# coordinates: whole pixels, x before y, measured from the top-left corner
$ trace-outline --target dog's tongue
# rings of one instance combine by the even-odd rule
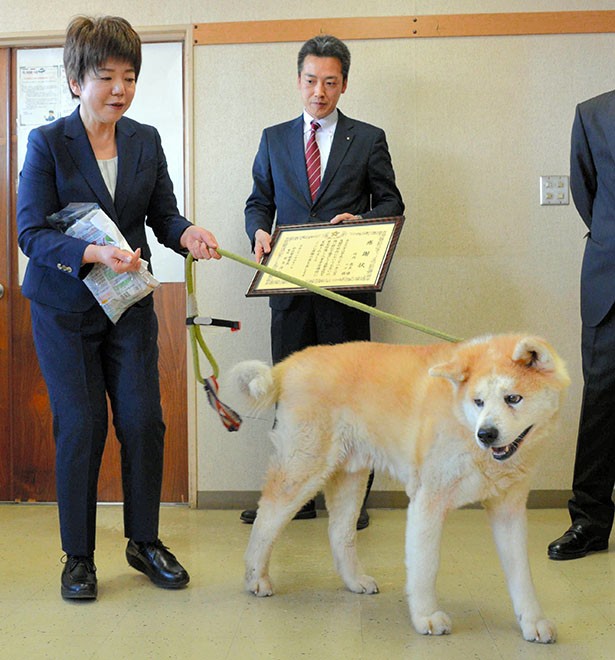
[[[511,445],[507,445],[502,447],[492,448],[492,452],[494,456],[494,457],[499,458],[505,455],[509,452],[512,447]]]
[[[511,444],[501,447],[492,447],[491,449],[493,457],[497,460],[505,460],[514,454],[527,435],[533,427],[533,425],[526,428]]]
[[[491,448],[493,457],[499,461],[503,461],[511,457],[515,453],[523,438],[525,434],[523,434],[514,441],[508,445],[501,447]]]

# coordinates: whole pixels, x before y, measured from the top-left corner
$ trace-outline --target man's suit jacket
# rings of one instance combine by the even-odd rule
[[[603,320],[615,301],[615,90],[583,102],[577,106],[572,132],[571,147],[571,189],[576,208],[589,230],[584,255],[581,276],[581,312],[583,323],[592,327],[597,325]]]
[[[153,230],[159,242],[181,253],[180,236],[191,223],[179,214],[159,135],[156,129],[122,117],[116,127],[118,170],[115,201],[111,197],[103,179],[77,108],[70,116],[33,130],[29,136],[27,155],[20,177],[17,205],[18,241],[29,260],[21,292],[32,300],[67,311],[85,311],[97,303],[81,279],[89,271],[81,262],[86,245],[84,241],[66,236],[49,225],[45,218],[72,202],[96,202],[116,224],[133,250],[141,247],[143,259],[149,261],[151,254],[146,238],[145,221]]]
[[[349,118],[338,111],[338,120],[327,164],[317,196],[312,203],[309,189],[305,160],[303,115],[291,121],[264,129],[253,167],[253,190],[246,204],[245,215],[246,231],[253,245],[256,231],[262,229],[271,234],[275,218],[276,225],[284,225],[329,222],[335,215],[346,212],[362,215],[365,219],[401,215],[405,208],[397,186],[384,131],[372,125]],[[294,296],[271,296],[270,305],[276,309],[287,309]],[[351,296],[368,304],[375,304],[375,294],[359,294]]]

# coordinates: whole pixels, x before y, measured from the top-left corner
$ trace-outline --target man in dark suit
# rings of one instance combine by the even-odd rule
[[[404,205],[397,186],[384,131],[372,125],[349,118],[336,109],[339,98],[346,91],[350,61],[349,49],[338,38],[321,34],[306,42],[298,53],[298,86],[305,110],[299,118],[264,129],[253,167],[253,190],[246,203],[245,224],[257,261],[270,252],[273,225],[289,225],[330,222],[334,224],[351,219],[364,219],[402,215]],[[274,364],[294,352],[314,344],[331,344],[370,339],[369,315],[323,297],[311,295],[283,295],[270,297],[272,357]],[[312,518],[316,516],[314,502],[310,501],[298,514],[296,518]],[[350,296],[366,304],[375,305],[375,293],[363,293]],[[357,527],[366,527],[369,521],[364,501]],[[241,519],[249,524],[255,520],[255,510],[242,512]],[[315,151],[318,166],[313,168]]]
[[[591,552],[607,549],[614,516],[613,489],[615,482],[615,211],[615,92],[611,91],[578,105],[572,131],[571,158],[571,188],[575,205],[588,230],[581,275],[582,355],[584,386],[573,479],[573,498],[568,502],[572,524],[565,534],[549,545],[548,554],[551,559],[561,560],[580,558]]]

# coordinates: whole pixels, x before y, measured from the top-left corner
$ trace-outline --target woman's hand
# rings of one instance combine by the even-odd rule
[[[122,273],[132,271],[138,271],[140,268],[141,249],[139,247],[134,253],[109,245],[101,245],[90,244],[85,249],[82,261],[84,263],[101,263],[107,266],[117,273]]]
[[[204,228],[193,225],[185,230],[180,239],[180,245],[188,250],[195,259],[220,259],[221,255],[216,251],[218,247],[218,243],[214,235]]]

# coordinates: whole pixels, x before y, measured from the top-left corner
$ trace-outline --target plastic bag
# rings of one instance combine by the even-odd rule
[[[136,302],[153,292],[160,284],[148,270],[146,261],[140,259],[140,270],[136,271],[117,273],[104,264],[96,263],[83,281],[112,322],[116,323],[124,312]],[[58,212],[47,217],[48,222],[55,228],[71,236],[99,245],[112,245],[132,252],[131,248],[113,221],[94,203],[71,203]]]

